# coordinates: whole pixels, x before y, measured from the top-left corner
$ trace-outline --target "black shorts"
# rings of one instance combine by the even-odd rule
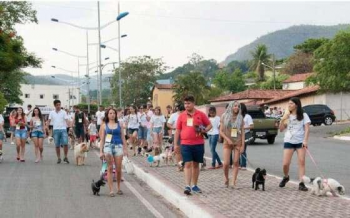
[[[77,138],[84,137],[85,137],[84,128],[85,127],[75,127],[75,134]]]
[[[181,152],[184,164],[186,162],[191,162],[191,161],[199,163],[203,163],[204,155],[204,145],[202,144],[198,144],[200,145],[181,145]]]
[[[286,142],[284,144],[284,149],[294,149],[295,150],[303,148],[302,147],[302,143],[294,144]]]
[[[135,132],[137,133],[138,131],[138,129],[136,129],[128,128],[128,134],[131,135]]]

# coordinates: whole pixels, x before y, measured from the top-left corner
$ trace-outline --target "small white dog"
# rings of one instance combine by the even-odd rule
[[[153,167],[153,164],[157,164],[154,166],[158,167],[166,161],[166,154],[163,153],[159,155],[154,156],[148,153],[145,154],[145,155],[147,158],[148,160],[148,157],[152,156],[153,158],[153,162],[150,162],[150,167]]]
[[[86,143],[82,143],[77,145],[74,147],[74,156],[76,161],[76,165],[79,166],[84,165],[85,163],[86,152],[90,151],[89,150],[89,148],[87,144]]]
[[[52,137],[48,137],[48,141],[49,145],[52,145],[54,140],[54,138]]]
[[[345,194],[345,188],[339,182],[334,179],[331,178],[325,179],[320,178],[322,177],[310,178],[306,176],[303,176],[303,182],[312,184],[311,193],[312,194],[319,196],[327,196],[327,193],[331,193],[334,197],[339,196],[336,194],[343,195]]]

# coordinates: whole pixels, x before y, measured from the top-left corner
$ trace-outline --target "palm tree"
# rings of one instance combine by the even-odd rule
[[[256,46],[255,50],[251,52],[253,59],[250,66],[251,70],[255,70],[258,73],[259,77],[259,81],[264,81],[265,67],[264,69],[263,63],[268,64],[271,56],[271,54],[268,54],[267,47],[267,46],[263,44],[260,44]]]

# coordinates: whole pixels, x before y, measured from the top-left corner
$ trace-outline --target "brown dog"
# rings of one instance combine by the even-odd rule
[[[85,153],[89,151],[89,148],[87,144],[86,143],[82,143],[77,145],[74,147],[74,154],[76,161],[76,165],[79,166],[84,165],[85,159]]]

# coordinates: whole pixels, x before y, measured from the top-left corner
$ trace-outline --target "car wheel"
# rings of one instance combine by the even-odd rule
[[[324,122],[325,125],[332,125],[333,121],[331,117],[330,116],[326,116]]]
[[[268,144],[274,144],[275,140],[275,136],[270,136],[267,138]]]

